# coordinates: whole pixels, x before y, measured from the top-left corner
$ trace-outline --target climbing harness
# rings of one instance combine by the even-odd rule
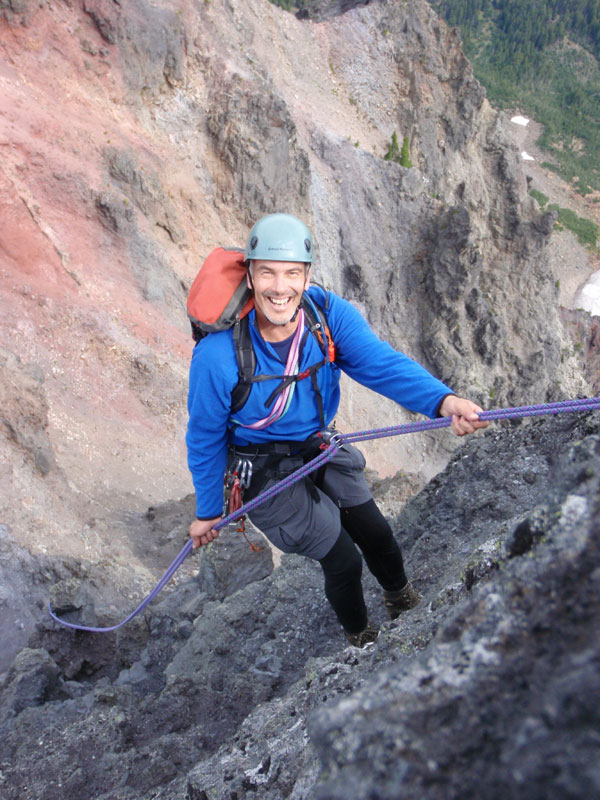
[[[431,420],[427,420],[346,434],[336,432],[329,436],[322,435],[324,449],[314,458],[249,501],[230,513],[214,525],[214,529],[218,530],[239,519],[269,499],[277,495],[331,460],[342,446],[346,444],[448,427],[451,425],[451,416]],[[576,412],[587,412],[600,408],[600,395],[592,398],[586,398],[479,412],[479,419],[483,421],[492,421]],[[48,608],[51,617],[60,624],[70,629],[95,633],[105,633],[117,630],[129,622],[151,603],[168,582],[192,551],[194,542],[190,539],[184,546],[151,592],[130,615],[116,625],[105,627],[84,626],[68,622],[55,615],[49,603]],[[239,464],[245,481],[251,478],[251,466],[243,474],[243,464]],[[236,478],[240,484],[242,479],[239,474]]]

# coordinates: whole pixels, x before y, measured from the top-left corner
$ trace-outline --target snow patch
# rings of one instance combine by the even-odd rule
[[[528,118],[518,115],[515,116],[511,118],[511,122],[523,126],[527,126],[530,120]]]
[[[526,151],[522,151],[521,154],[522,159],[528,161],[533,161],[535,160],[533,156],[529,155]]]
[[[600,271],[596,271],[591,277],[587,284],[582,288],[577,297],[575,303],[575,308],[581,308],[593,315],[600,316]]]

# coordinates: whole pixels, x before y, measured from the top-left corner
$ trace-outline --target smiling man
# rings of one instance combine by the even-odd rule
[[[191,364],[188,402],[189,420],[187,436],[188,460],[196,491],[198,517],[189,527],[195,548],[209,543],[219,536],[213,525],[221,518],[223,479],[229,465],[243,465],[244,474],[252,476],[243,499],[249,500],[317,455],[322,441],[333,434],[332,424],[340,401],[340,371],[404,407],[427,416],[452,416],[452,430],[461,437],[487,425],[477,418],[481,408],[455,393],[415,362],[378,338],[353,306],[335,294],[309,284],[314,245],[309,230],[299,219],[287,214],[271,214],[258,221],[251,230],[245,250],[248,286],[254,295],[254,308],[248,316],[248,335],[256,363],[247,401],[232,413],[232,394],[240,379],[234,331],[227,330],[205,336],[195,348]],[[362,557],[382,588],[388,615],[393,619],[418,604],[420,597],[405,574],[401,551],[389,525],[374,502],[364,476],[365,459],[357,448],[345,444],[327,465],[255,509],[249,518],[279,550],[316,559],[323,569],[325,593],[350,643],[359,647],[375,640],[378,631],[369,624],[362,588]]]
[[[268,341],[281,341],[293,335],[297,326],[296,314],[304,291],[308,288],[310,271],[309,267],[303,263],[280,261],[257,260],[250,263],[247,279],[249,288],[253,291],[258,326],[264,339]]]

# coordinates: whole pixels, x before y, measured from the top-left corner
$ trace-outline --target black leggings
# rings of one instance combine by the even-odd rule
[[[350,633],[358,633],[367,626],[367,610],[365,605],[361,581],[362,569],[362,559],[355,545],[359,547],[370,570],[384,590],[395,591],[403,589],[407,582],[401,551],[393,536],[391,527],[372,499],[362,505],[341,509],[342,528],[337,541],[324,558],[319,560],[324,573],[326,595],[344,629]]]

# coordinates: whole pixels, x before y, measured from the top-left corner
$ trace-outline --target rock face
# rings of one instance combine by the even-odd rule
[[[566,328],[571,332],[574,351],[581,355],[584,366],[584,375],[595,396],[600,393],[600,317],[589,314],[579,309],[577,310],[561,309],[561,319]]]
[[[550,767],[566,794],[594,793],[592,713],[578,692],[592,691],[597,553],[596,447],[592,422],[538,423],[477,439],[398,518],[396,525],[425,602],[406,622],[385,625],[377,645],[366,652],[345,649],[322,593],[319,568],[285,558],[276,570],[266,548],[256,555],[232,535],[184,565],[161,601],[119,633],[94,637],[57,630],[44,609],[49,598],[58,612],[89,625],[110,625],[139,602],[183,544],[193,509],[184,449],[186,380],[191,344],[184,308],[187,288],[213,245],[243,243],[250,224],[266,212],[286,210],[307,219],[318,247],[314,279],[354,301],[381,336],[484,405],[542,401],[589,391],[596,367],[585,374],[558,315],[556,281],[544,258],[553,220],[535,209],[502,116],[490,109],[456,38],[422,0],[314,4],[302,20],[262,0],[217,0],[157,5],[144,0],[51,3],[0,0],[0,415],[1,793],[8,798],[239,798],[250,792],[278,797],[395,796],[400,782],[417,797],[458,796],[485,775],[492,795],[515,796],[546,786]],[[457,444],[450,436],[426,434],[365,447],[384,506],[390,514],[448,462]],[[398,408],[347,382],[338,424],[348,430],[399,421]],[[409,145],[411,169],[384,158],[395,136]],[[384,622],[378,592],[365,578],[373,619]]]
[[[2,350],[0,354],[0,368],[2,372],[2,379],[0,387],[0,422],[5,436],[29,461],[42,476],[46,476],[55,465],[50,441],[47,433],[48,423],[48,406],[43,390],[44,376],[42,371],[34,365],[23,365],[19,357],[10,351]]]
[[[298,9],[297,16],[300,19],[309,19],[317,21],[321,21],[344,13],[356,7],[369,4],[370,0],[300,0],[295,4]]]
[[[42,622],[6,672],[1,687],[0,763],[3,797],[11,798],[176,798],[226,800],[259,794],[266,798],[455,798],[477,793],[491,797],[593,797],[599,790],[597,725],[600,575],[600,414],[596,412],[519,425],[500,424],[470,441],[440,474],[396,516],[393,527],[407,557],[408,571],[424,598],[420,606],[394,622],[384,622],[381,596],[369,575],[364,578],[371,618],[382,626],[377,642],[363,650],[344,646],[344,639],[323,596],[319,566],[290,555],[273,571],[268,549],[253,554],[236,533],[226,534],[200,553],[197,577],[185,577],[130,627],[111,635],[74,634]],[[226,586],[231,572],[255,560],[256,568],[236,592]],[[162,525],[177,517],[177,507],[156,509]],[[88,661],[74,673],[72,664],[85,653]]]
[[[184,296],[201,262],[215,244],[242,244],[250,224],[267,211],[284,210],[300,214],[311,226],[318,249],[314,278],[355,301],[381,336],[419,360],[456,389],[487,405],[541,401],[587,390],[558,316],[556,282],[543,257],[553,221],[539,214],[529,197],[517,150],[509,144],[504,119],[491,109],[461,50],[456,33],[447,29],[423,0],[310,5],[313,17],[303,21],[262,0],[214,0],[162,8],[143,0],[125,4],[99,0],[55,5],[13,0],[1,4],[0,191],[1,254],[0,323],[4,348],[39,378],[37,393],[47,408],[43,439],[26,445],[38,454],[21,461],[26,431],[2,427],[1,494],[25,500],[25,514],[7,508],[4,520],[20,545],[31,546],[30,529],[43,530],[32,547],[101,557],[110,538],[108,517],[182,496],[191,489],[184,452],[186,374],[191,348]],[[429,479],[446,461],[452,448],[424,435],[410,450],[401,440],[371,446],[371,457],[385,476],[402,469]],[[338,421],[347,430],[397,419],[397,408],[348,383]],[[394,136],[409,143],[412,169],[383,158]],[[50,476],[62,481],[62,501],[56,502]]]

